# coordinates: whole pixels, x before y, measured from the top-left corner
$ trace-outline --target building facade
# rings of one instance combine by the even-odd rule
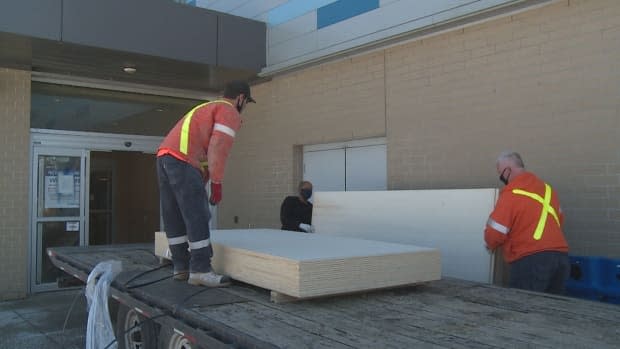
[[[212,98],[227,78],[240,77],[253,80],[252,94],[259,103],[249,106],[231,154],[224,184],[224,199],[218,209],[217,222],[219,228],[279,228],[279,205],[284,197],[293,193],[297,182],[304,178],[304,147],[382,139],[385,145],[386,186],[387,190],[496,187],[495,159],[502,150],[520,151],[528,168],[549,182],[558,193],[566,219],[565,230],[572,254],[620,257],[620,59],[620,3],[611,0],[491,1],[483,8],[463,9],[463,2],[449,1],[427,13],[406,1],[363,2],[367,7],[348,17],[336,16],[347,1],[314,2],[310,9],[298,10],[296,1],[258,1],[196,1],[192,4],[229,13],[231,20],[240,21],[246,17],[265,25],[263,63],[237,61],[243,52],[230,52],[210,61],[208,53],[192,61],[180,56],[187,48],[179,47],[175,56],[146,48],[138,52],[120,44],[111,48],[101,44],[95,53],[112,57],[147,58],[148,66],[161,67],[144,76],[127,76],[118,69],[107,71],[105,64],[88,68],[73,55],[66,67],[50,53],[24,61],[23,35],[0,26],[2,43],[15,54],[0,57],[0,109],[2,149],[0,215],[0,274],[6,281],[0,289],[1,299],[20,298],[33,290],[33,240],[37,240],[32,214],[37,204],[32,177],[37,165],[33,158],[33,132],[38,138],[40,129],[31,127],[33,91],[42,83],[81,85],[79,77],[91,78],[89,87],[104,85],[106,89],[133,91],[138,84],[147,90],[178,89],[159,95],[191,96],[191,100]],[[161,6],[218,16],[218,12],[162,1]],[[234,32],[214,45],[225,50],[246,32]],[[103,131],[113,140],[116,133],[129,134],[149,121],[137,121],[126,131],[118,132],[111,126]],[[71,35],[54,38],[39,38],[26,42],[38,50],[53,40],[71,39]],[[336,8],[330,22],[319,15],[319,9],[330,5]],[[391,14],[392,26],[372,21],[378,13]],[[148,136],[162,137],[165,124],[182,115],[172,115]],[[97,153],[114,147],[98,144],[88,151]],[[288,17],[277,13],[280,6],[292,6]],[[132,137],[135,146],[142,140],[146,149],[151,139]],[[150,233],[150,226],[131,225],[132,229],[142,229]],[[80,42],[67,42],[81,52]],[[83,237],[79,244],[95,243]],[[369,160],[368,167],[383,166]],[[65,0],[65,9],[74,2]],[[223,62],[235,62],[231,68]]]
[[[256,85],[253,92],[260,102],[248,112],[234,148],[225,183],[225,202],[219,214],[219,226],[230,228],[278,227],[278,208],[283,196],[293,192],[297,181],[304,176],[300,167],[299,148],[308,145],[385,137],[387,144],[387,186],[388,190],[497,187],[499,183],[495,170],[495,161],[500,151],[512,149],[521,153],[528,168],[550,183],[559,194],[566,217],[565,230],[572,254],[620,257],[620,114],[619,27],[620,3],[613,1],[558,1],[511,14],[492,17],[477,23],[379,48],[275,76],[269,81]]]

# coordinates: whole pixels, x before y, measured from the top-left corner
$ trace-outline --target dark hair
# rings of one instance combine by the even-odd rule
[[[298,191],[302,189],[302,187],[306,184],[310,184],[311,187],[312,185],[313,184],[309,181],[303,180],[304,181],[300,181],[298,185]]]
[[[250,87],[248,83],[244,81],[236,80],[228,83],[225,87],[223,96],[226,98],[233,99],[242,94],[247,98],[248,102],[255,102],[251,95]]]

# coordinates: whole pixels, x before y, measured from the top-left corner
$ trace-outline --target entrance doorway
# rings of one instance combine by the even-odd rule
[[[159,195],[157,185],[155,158],[154,154],[146,154],[139,152],[113,151],[108,152],[90,151],[89,222],[89,245],[116,244],[150,242],[154,241],[154,232],[159,230],[160,224]]]
[[[31,215],[30,224],[29,273],[30,292],[58,289],[56,280],[62,273],[51,264],[46,254],[47,247],[117,244],[153,241],[153,233],[160,229],[159,204],[154,155],[165,134],[188,110],[207,99],[200,93],[96,81],[79,78],[75,82],[70,79],[33,81],[31,85],[31,113],[30,117],[32,162],[30,195]]]
[[[31,129],[32,147],[32,180],[30,246],[30,292],[37,292],[57,289],[57,279],[66,277],[63,272],[53,266],[46,253],[47,247],[78,246],[150,242],[154,241],[154,232],[160,230],[159,194],[157,184],[155,151],[163,138],[150,136],[102,134]]]
[[[85,239],[85,232],[84,195],[86,165],[88,153],[82,150],[63,148],[33,147],[33,175],[32,179],[33,197],[31,228],[31,282],[37,290],[43,290],[55,287],[50,285],[63,273],[53,266],[47,255],[46,248],[56,246],[78,246],[83,244]]]

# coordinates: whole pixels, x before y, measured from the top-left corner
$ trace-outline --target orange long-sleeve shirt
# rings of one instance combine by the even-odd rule
[[[484,237],[488,248],[493,249],[502,247],[505,260],[509,263],[531,254],[544,251],[555,251],[568,252],[568,246],[561,228],[564,219],[556,192],[552,190],[549,205],[552,209],[547,208],[543,205],[546,190],[544,182],[532,173],[524,172],[502,189],[494,210],[490,216],[485,229]],[[539,239],[535,238],[534,234],[540,221],[544,209],[548,212],[545,224]],[[542,202],[526,195],[521,195],[512,191],[516,189],[538,195]],[[555,212],[556,220],[551,211]]]
[[[201,171],[206,180],[210,178],[213,182],[220,183],[223,179],[226,161],[233,144],[234,138],[241,125],[240,114],[229,100],[224,99],[198,105],[178,121],[162,142],[158,150],[157,157],[168,154],[180,160],[185,161]]]

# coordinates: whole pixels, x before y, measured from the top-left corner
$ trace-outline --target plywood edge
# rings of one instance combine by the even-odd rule
[[[416,252],[380,255],[306,262],[300,263],[300,277],[301,283],[299,297],[303,298],[355,292],[414,284],[431,281],[440,280],[442,275],[441,264],[441,256],[439,250],[428,250]]]
[[[233,279],[267,289],[294,295],[299,295],[299,266],[297,261],[282,257],[274,256],[249,250],[231,247],[221,243],[212,242],[213,251],[212,266],[215,271],[222,274],[227,275]],[[168,242],[164,232],[155,232],[155,255],[164,259],[171,259],[170,251],[168,246]]]
[[[298,262],[293,260],[232,247],[220,244],[214,243],[214,255],[212,261],[213,267],[215,271],[229,276],[234,279],[263,288],[293,295],[298,295],[300,282],[299,277],[299,266]]]

